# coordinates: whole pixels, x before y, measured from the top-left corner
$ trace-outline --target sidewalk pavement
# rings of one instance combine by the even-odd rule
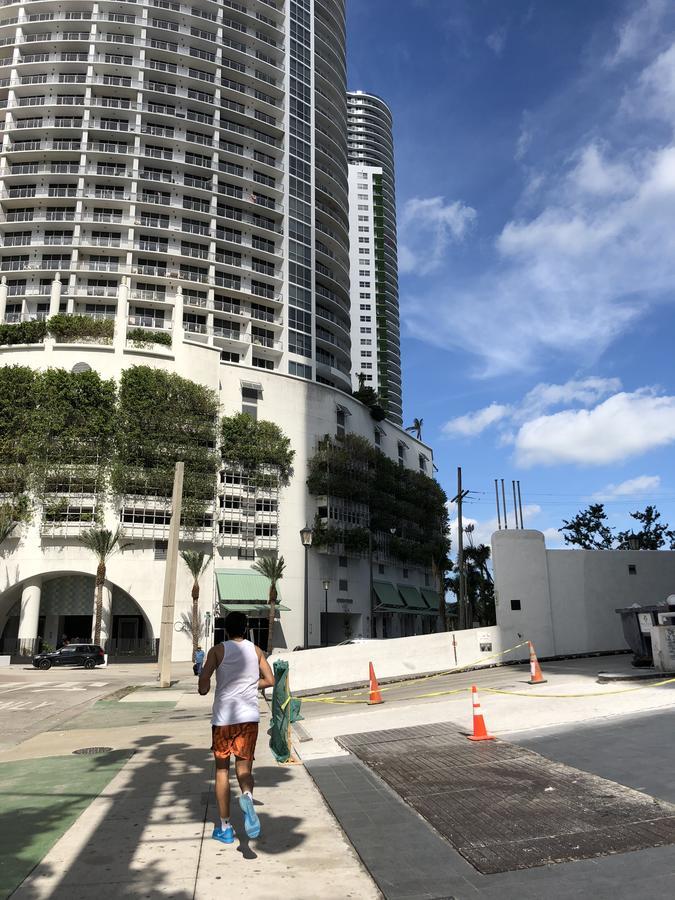
[[[163,692],[143,691],[145,705],[175,700],[175,708],[163,707],[151,723],[105,727],[105,707],[102,724],[78,729],[77,719],[66,729],[40,735],[1,755],[2,760],[44,758],[69,755],[76,749],[95,745],[134,751],[131,758],[11,896],[17,900],[80,900],[84,898],[170,898],[174,900],[208,900],[225,895],[263,900],[287,897],[296,900],[369,900],[381,897],[302,765],[278,766],[268,747],[269,712],[265,703],[261,707],[261,724],[256,763],[256,804],[262,827],[261,838],[248,842],[237,800],[238,787],[233,790],[232,818],[237,838],[231,847],[210,839],[217,812],[212,786],[213,766],[210,750],[210,699],[198,697],[193,678]]]

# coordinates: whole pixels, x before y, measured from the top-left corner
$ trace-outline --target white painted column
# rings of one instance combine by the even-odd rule
[[[119,285],[115,326],[115,332],[113,342],[116,350],[123,350],[126,345],[126,339],[129,311],[129,290],[127,277],[123,276]]]
[[[60,279],[60,273],[57,272],[51,286],[49,314],[50,317],[57,315],[60,311],[61,291],[62,286]]]
[[[183,299],[182,286],[178,285],[174,301],[172,336],[172,349],[175,354],[178,345],[182,342],[184,336],[183,331],[183,320],[184,304]]]
[[[0,282],[0,323],[4,323],[5,315],[6,311],[7,295],[8,290],[7,285],[7,281],[6,276],[3,275]]]
[[[33,643],[38,635],[38,623],[40,610],[42,578],[38,576],[27,581],[23,586],[21,598],[18,637],[20,644],[26,643],[26,652],[33,653]]]
[[[102,597],[101,639],[101,645],[105,647],[106,640],[111,637],[112,631],[112,603],[113,591],[112,584],[107,581],[103,584]]]

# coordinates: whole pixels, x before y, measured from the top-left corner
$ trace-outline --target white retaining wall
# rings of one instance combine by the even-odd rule
[[[485,628],[377,641],[294,652],[276,651],[269,659],[271,665],[277,660],[289,661],[290,682],[292,693],[309,690],[367,682],[370,662],[372,662],[378,679],[415,676],[448,670],[456,666],[488,665],[499,661],[491,657],[503,649],[501,631],[498,626]]]

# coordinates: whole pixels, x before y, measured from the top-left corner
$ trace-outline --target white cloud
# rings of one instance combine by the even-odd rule
[[[618,484],[609,484],[593,495],[592,499],[604,502],[611,500],[635,497],[657,490],[660,486],[661,480],[659,476],[654,476],[643,475],[630,479],[626,480]]]
[[[658,36],[662,18],[667,9],[667,0],[641,0],[634,12],[619,26],[617,45],[606,61],[610,67],[638,56],[653,44],[654,39]]]
[[[472,437],[480,434],[490,426],[504,419],[510,413],[510,407],[492,402],[488,407],[454,418],[445,423],[442,428],[442,432],[447,435],[456,435],[468,437]]]
[[[507,446],[516,442],[516,435],[512,428],[523,422],[539,416],[553,408],[571,404],[590,406],[621,388],[620,379],[590,376],[582,379],[573,379],[561,384],[539,383],[527,393],[520,403],[512,405],[501,404],[494,402],[487,406],[451,419],[442,426],[442,433],[449,436],[472,437],[478,436],[491,426],[496,425],[500,426],[499,444]]]
[[[530,146],[533,137],[533,133],[529,124],[529,117],[525,114],[524,114],[518,138],[516,144],[516,148],[514,154],[515,161],[521,161],[525,156]]]
[[[426,198],[412,198],[405,203],[400,218],[400,236],[399,267],[402,272],[414,272],[420,275],[428,275],[442,265],[447,249],[451,243],[461,241],[476,219],[476,211],[459,200],[447,204],[444,197],[437,196]]]
[[[480,361],[476,373],[484,377],[537,370],[541,363],[573,358],[589,366],[653,304],[675,301],[675,138],[664,146],[662,134],[657,138],[640,123],[647,110],[675,129],[675,43],[634,79],[641,96],[622,111],[621,135],[636,135],[634,145],[618,151],[600,135],[569,151],[566,165],[551,170],[534,195],[528,192],[527,212],[506,222],[494,242],[495,255],[471,282],[464,281],[458,270],[446,266],[429,290],[405,291],[401,318],[409,334],[441,348],[461,349]],[[414,270],[439,271],[446,243],[432,241],[429,251],[414,252],[415,245],[405,240],[415,259]],[[617,86],[617,105],[623,88]]]
[[[572,379],[562,384],[540,383],[530,390],[525,396],[518,408],[515,417],[521,421],[538,415],[557,406],[575,403],[584,406],[590,406],[621,388],[621,381],[617,378],[604,378],[596,376],[590,376],[583,379]]]
[[[566,410],[549,415],[544,415],[524,423],[519,430],[515,440],[516,460],[521,466],[562,464],[566,463],[600,465],[618,462],[675,442],[675,397],[658,395],[651,389],[644,389],[631,393],[621,392],[613,395],[591,409]]]
[[[579,157],[579,162],[570,175],[572,183],[582,191],[587,193],[601,195],[622,194],[635,187],[635,182],[629,167],[623,164],[608,162],[598,144],[593,143],[584,148]]]
[[[486,39],[486,44],[498,57],[502,55],[506,42],[508,30],[506,24],[497,28],[488,35]]]

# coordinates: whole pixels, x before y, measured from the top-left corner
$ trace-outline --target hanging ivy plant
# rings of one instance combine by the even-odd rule
[[[395,533],[388,542],[389,554],[402,562],[413,562],[424,567],[430,567],[433,560],[444,560],[449,552],[447,502],[445,493],[436,481],[423,474],[404,468],[378,451],[366,439],[353,435],[347,435],[339,441],[327,436],[322,440],[309,464],[308,491],[317,498],[325,496],[368,506],[370,528],[374,545],[378,534]],[[359,553],[368,547],[367,529],[346,527],[325,526],[317,519],[318,546],[342,545],[346,552]]]
[[[223,418],[221,425],[221,452],[223,460],[229,464],[251,469],[270,469],[275,470],[281,483],[286,484],[290,479],[294,454],[289,439],[275,423],[263,420],[256,421],[246,412]],[[270,473],[260,472],[262,478],[270,477]]]
[[[216,449],[218,401],[215,394],[206,388],[172,373],[144,366],[137,366],[125,371],[120,381],[118,410],[115,439],[116,456],[112,468],[111,484],[114,493],[171,498],[175,462],[185,462],[182,521],[185,527],[196,528],[204,526],[207,509],[214,501],[218,457]]]

